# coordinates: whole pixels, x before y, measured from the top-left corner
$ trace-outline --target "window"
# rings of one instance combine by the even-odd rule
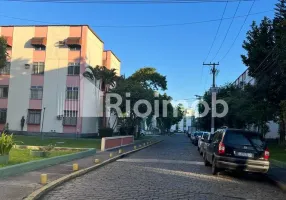
[[[228,131],[226,135],[225,134],[224,142],[231,145],[237,145],[250,146],[254,146],[257,148],[263,148],[265,143],[263,139],[260,135],[254,133],[250,133],[241,131]]]
[[[207,140],[210,134],[208,133],[204,133],[203,137],[205,141],[206,140]]]
[[[215,143],[219,143],[221,141],[223,133],[221,132],[223,131],[217,131],[216,133],[215,131],[212,142]]]
[[[7,109],[0,109],[0,123],[6,123]]]
[[[79,99],[78,98],[78,87],[67,87],[66,95],[66,99],[75,100]]]
[[[72,51],[80,51],[81,50],[81,46],[79,45],[68,45],[69,50]]]
[[[46,46],[42,45],[35,45],[34,48],[35,51],[45,51],[46,50]]]
[[[28,112],[28,116],[27,123],[30,124],[40,124],[41,120],[41,110],[29,110]]]
[[[8,98],[8,90],[9,90],[8,86],[0,86],[0,98]]]
[[[77,124],[77,111],[64,111],[63,125],[65,125],[76,126]]]
[[[80,63],[69,63],[68,66],[68,75],[79,75],[80,71]]]
[[[0,74],[5,75],[3,74],[8,75],[10,74],[10,69],[11,63],[9,62],[8,61],[4,67],[0,69]]]
[[[43,87],[41,86],[31,86],[31,99],[42,99],[43,93]]]
[[[34,62],[33,65],[33,74],[44,74],[45,63],[43,62]]]

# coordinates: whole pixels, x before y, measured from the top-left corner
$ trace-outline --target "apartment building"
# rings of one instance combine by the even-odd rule
[[[173,125],[171,128],[171,130],[176,130],[176,129],[178,125],[178,129],[182,131],[187,131],[192,125],[192,117],[194,116],[194,112],[191,108],[187,108],[186,110],[185,108],[185,114],[183,118],[177,125]]]
[[[100,105],[102,94],[97,88],[93,81],[89,80],[82,75],[88,66],[104,65],[110,69],[114,68],[119,76],[120,74],[120,61],[111,50],[104,51],[104,43],[88,25],[48,25],[44,26],[0,26],[0,35],[4,37],[7,41],[8,52],[9,56],[7,65],[0,72],[0,129],[2,129],[6,123],[9,123],[9,130],[22,131],[21,118],[24,117],[25,121],[22,132],[35,132],[77,134],[94,134],[98,132],[100,111]]]
[[[237,85],[238,86],[242,87],[246,84],[250,84],[249,83],[252,85],[255,84],[255,79],[248,74],[248,69],[247,69],[235,80],[233,84]],[[279,137],[278,133],[279,129],[279,125],[276,123],[272,121],[269,121],[268,124],[269,128],[269,132],[266,134],[266,138],[277,138]]]

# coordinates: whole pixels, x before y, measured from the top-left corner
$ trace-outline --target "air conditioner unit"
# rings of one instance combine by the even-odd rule
[[[30,64],[25,64],[24,67],[25,65],[25,69],[29,69],[30,68]]]
[[[57,115],[57,120],[62,120],[63,116],[64,115]]]
[[[65,45],[65,41],[59,41],[58,45],[59,43],[59,46],[64,46]]]

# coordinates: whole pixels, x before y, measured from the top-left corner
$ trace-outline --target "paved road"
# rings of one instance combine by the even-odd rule
[[[160,199],[164,200],[171,199],[236,199],[254,199],[263,200],[286,199],[286,194],[279,189],[267,182],[264,176],[244,175],[244,176],[225,173],[215,176],[211,175],[211,168],[203,166],[202,160],[195,148],[184,135],[177,135],[167,138],[164,142],[148,148],[110,164],[95,171],[73,180],[57,188],[42,198],[45,200],[81,200],[109,199],[113,200],[138,199]]]

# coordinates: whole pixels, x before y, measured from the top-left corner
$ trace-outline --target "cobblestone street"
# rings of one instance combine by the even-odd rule
[[[46,195],[41,199],[48,200],[82,200],[109,199],[116,200],[123,199],[160,199],[164,200],[169,199],[255,199],[259,200],[266,199],[285,199],[286,195],[280,189],[268,182],[264,176],[260,175],[237,175],[224,172],[216,176],[211,175],[211,168],[203,166],[203,161],[196,149],[185,135],[180,134],[172,137],[166,137],[165,141],[107,165],[95,171],[73,180],[58,187]]]

